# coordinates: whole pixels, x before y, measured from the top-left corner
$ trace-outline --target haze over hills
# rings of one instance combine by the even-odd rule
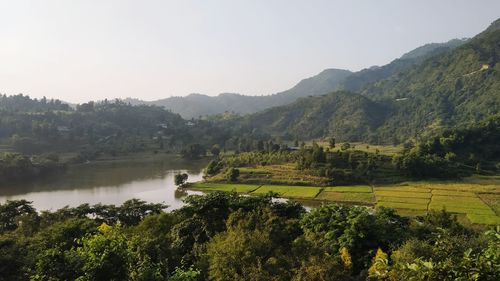
[[[357,72],[339,69],[327,69],[312,77],[304,79],[290,89],[273,95],[257,96],[249,96],[232,93],[224,93],[214,97],[200,94],[193,94],[183,97],[172,97],[148,102],[131,98],[123,100],[132,104],[151,104],[165,107],[173,112],[178,113],[185,118],[197,118],[201,116],[211,115],[223,113],[229,111],[239,114],[248,114],[257,112],[269,108],[289,104],[302,97],[322,95],[334,91],[342,89],[352,91],[359,91],[364,85],[387,77],[395,73],[417,65],[430,56],[442,53],[457,47],[464,43],[468,39],[456,39],[443,43],[433,43],[422,46],[405,54],[401,57],[384,66],[367,68]]]
[[[364,99],[353,93],[348,98],[344,92],[335,92],[321,97],[301,99],[290,105],[273,108],[244,118],[245,127],[273,133],[277,135],[288,135],[294,138],[306,139],[318,137],[333,136],[343,140],[362,140],[373,142],[378,140],[399,142],[405,139],[447,127],[465,125],[486,119],[499,113],[500,105],[500,65],[498,61],[500,57],[500,20],[497,20],[486,30],[464,44],[450,51],[439,52],[440,48],[432,48],[439,53],[434,53],[428,58],[401,71],[396,71],[386,78],[364,86],[360,92]]]

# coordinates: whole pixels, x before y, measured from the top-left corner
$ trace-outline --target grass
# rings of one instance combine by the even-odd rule
[[[297,198],[315,198],[321,190],[321,187],[305,186],[294,186],[272,185],[264,185],[251,193],[259,195],[265,194],[269,192],[274,192],[279,194],[284,197]]]
[[[330,201],[341,202],[360,203],[367,204],[371,204],[375,203],[375,197],[372,193],[358,192],[338,192],[326,191],[322,191],[315,199]]]
[[[500,217],[495,215],[489,215],[471,214],[467,214],[467,218],[473,223],[479,224],[498,225],[500,225]]]
[[[234,191],[240,193],[246,193],[251,192],[255,190],[259,187],[259,185],[237,184],[212,183],[193,183],[190,187],[194,189],[213,191],[221,191],[230,192]]]
[[[340,192],[344,192],[363,193],[372,193],[372,188],[369,186],[362,185],[359,185],[355,186],[341,186],[327,187],[323,190],[325,191]]]

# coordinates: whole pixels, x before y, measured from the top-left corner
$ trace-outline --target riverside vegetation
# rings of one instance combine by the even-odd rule
[[[0,206],[0,280],[254,280],[498,280],[500,253],[500,229],[469,228],[460,224],[453,215],[443,211],[432,211],[425,215],[410,219],[400,216],[392,210],[381,207],[372,212],[369,208],[331,204],[323,205],[307,213],[300,204],[292,202],[273,202],[271,196],[243,197],[233,193],[214,192],[204,196],[191,196],[186,199],[187,205],[175,211],[166,213],[162,204],[150,204],[137,200],[126,201],[122,206],[85,204],[75,208],[65,208],[52,212],[36,212],[27,201],[8,201]]]

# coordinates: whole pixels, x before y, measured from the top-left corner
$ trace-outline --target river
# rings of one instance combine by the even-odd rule
[[[92,163],[69,166],[63,174],[46,178],[33,182],[0,186],[0,203],[10,200],[25,199],[32,202],[33,206],[38,210],[55,210],[67,206],[74,207],[84,203],[95,204],[99,203],[118,205],[129,199],[136,198],[153,203],[164,203],[168,205],[170,210],[180,208],[183,204],[182,199],[189,194],[201,194],[193,191],[178,190],[174,184],[174,174],[186,172],[189,176],[188,182],[194,182],[202,179],[202,171],[206,164],[207,160],[187,161],[174,156],[166,155],[139,159],[130,159],[110,161],[100,161]]]

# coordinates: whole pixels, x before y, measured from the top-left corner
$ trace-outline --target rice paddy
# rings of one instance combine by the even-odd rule
[[[341,202],[355,203],[366,204],[371,204],[375,203],[375,197],[373,193],[359,192],[337,192],[327,191],[323,191],[315,198],[317,199],[326,201]]]
[[[466,219],[475,224],[500,224],[500,185],[490,183],[484,178],[480,178],[481,184],[465,182],[456,183],[440,182],[409,182],[399,185],[373,187],[366,185],[321,187],[317,186],[276,185],[264,183],[264,185],[250,184],[195,183],[192,187],[199,190],[206,190],[233,191],[257,195],[261,195],[271,192],[277,193],[286,198],[309,199],[323,201],[370,205],[395,209],[400,214],[406,216],[424,215],[430,210],[443,210],[460,215],[462,219]],[[266,175],[263,170],[245,170],[246,173]]]
[[[364,193],[372,193],[372,189],[370,186],[362,185],[358,185],[354,186],[342,186],[328,187],[324,188],[324,191],[327,192],[331,191],[332,192],[345,192]]]

